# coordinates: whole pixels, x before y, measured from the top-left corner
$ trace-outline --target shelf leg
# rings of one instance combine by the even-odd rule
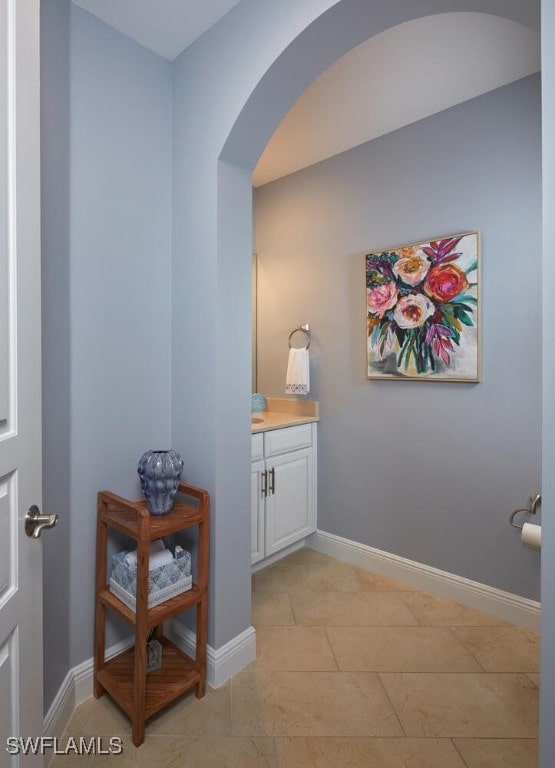
[[[146,517],[142,517],[139,522],[139,533],[137,541],[137,574],[135,639],[134,658],[133,712],[132,723],[132,740],[135,746],[139,746],[144,742],[145,725],[146,670],[148,623],[148,582],[149,552],[148,521]]]
[[[205,695],[206,681],[206,652],[207,634],[206,630],[207,624],[207,609],[206,590],[204,590],[203,596],[197,606],[197,613],[196,630],[197,634],[196,641],[196,667],[200,672],[200,679],[195,688],[196,697],[200,699]]]
[[[97,507],[97,540],[96,563],[96,593],[95,616],[95,635],[94,658],[93,693],[96,698],[100,698],[105,690],[98,680],[98,674],[104,668],[105,642],[105,607],[97,597],[106,586],[106,559],[107,537],[107,526],[100,517],[103,509],[103,503],[99,497]]]
[[[132,728],[132,741],[135,747],[138,747],[142,745],[145,739],[145,725],[144,720],[136,720],[134,717]]]
[[[204,518],[198,527],[198,586],[202,593],[201,599],[197,606],[196,627],[196,668],[200,675],[199,682],[196,686],[196,698],[201,698],[205,695],[206,681],[206,656],[207,634],[207,605],[208,583],[209,525],[209,510],[210,502],[208,493],[201,493],[200,498],[200,509]]]
[[[98,699],[103,695],[105,690],[98,680],[98,674],[104,665],[105,641],[105,607],[97,600],[95,616],[96,625],[95,636],[94,680],[93,683],[93,696]]]

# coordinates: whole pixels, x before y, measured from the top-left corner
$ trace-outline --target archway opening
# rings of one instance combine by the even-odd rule
[[[491,0],[476,7],[475,3],[451,0],[412,3],[410,9],[387,3],[380,4],[380,14],[376,14],[376,3],[370,9],[366,3],[343,0],[321,16],[291,43],[259,82],[238,117],[219,156],[217,197],[218,205],[218,252],[217,259],[218,283],[222,285],[218,310],[218,351],[234,350],[233,358],[225,358],[234,385],[225,396],[231,400],[237,395],[237,409],[235,414],[228,413],[226,423],[246,438],[244,409],[248,406],[243,390],[250,379],[250,334],[250,296],[252,237],[252,202],[251,173],[270,137],[287,111],[306,87],[333,62],[364,40],[395,25],[432,13],[475,11],[497,14],[532,27],[539,25],[536,11],[519,3],[507,4]],[[241,501],[248,510],[245,485],[233,481],[238,474],[236,470],[222,481],[217,493],[229,498],[240,486]],[[232,467],[248,476],[248,451],[243,449],[233,457]],[[246,510],[234,524],[239,526],[241,536],[248,537],[250,519]],[[249,569],[245,568],[243,587],[248,592],[250,582]],[[216,535],[225,540],[225,522]],[[243,337],[236,335],[238,326],[247,332]],[[235,314],[236,324],[229,324],[229,317]],[[249,444],[246,439],[240,444],[245,447]]]

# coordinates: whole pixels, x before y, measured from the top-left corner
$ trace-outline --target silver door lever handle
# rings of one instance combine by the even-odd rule
[[[32,505],[28,510],[25,517],[25,532],[28,536],[36,539],[39,538],[43,528],[52,528],[58,523],[58,515],[54,514],[50,515],[41,515],[39,509],[36,505]]]

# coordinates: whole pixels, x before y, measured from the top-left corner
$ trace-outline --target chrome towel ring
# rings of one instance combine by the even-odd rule
[[[304,348],[309,349],[311,341],[310,328],[309,324],[305,324],[296,328],[290,333],[288,341],[289,349],[293,348],[292,339],[296,333],[301,333],[305,335],[303,347],[297,347],[300,348]]]

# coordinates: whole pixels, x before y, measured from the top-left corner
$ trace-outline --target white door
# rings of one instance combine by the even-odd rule
[[[0,0],[0,590],[0,765],[8,767],[43,765],[41,756],[9,755],[14,746],[6,742],[9,737],[42,737],[42,564],[41,541],[25,535],[24,524],[27,508],[41,503],[40,275],[39,32],[39,0]]]

